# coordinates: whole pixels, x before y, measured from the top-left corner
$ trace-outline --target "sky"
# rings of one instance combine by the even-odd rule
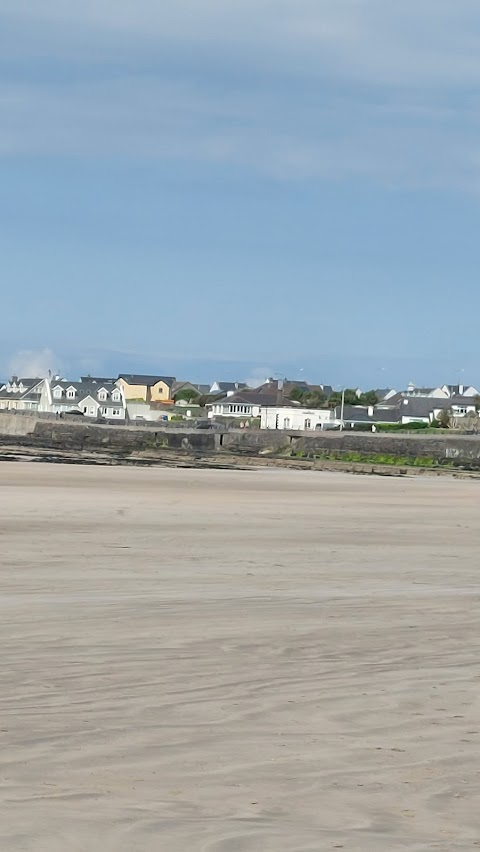
[[[480,5],[477,0],[195,0],[35,0],[0,0],[0,220],[1,294],[0,377],[53,370],[73,378],[86,372],[115,376],[121,371],[167,374],[194,381],[259,379],[271,375],[363,388],[480,380],[479,290],[480,112]]]

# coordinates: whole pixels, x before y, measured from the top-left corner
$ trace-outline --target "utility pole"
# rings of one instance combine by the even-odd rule
[[[341,404],[341,414],[340,421],[341,419],[340,428],[341,432],[344,428],[344,414],[345,394],[345,389],[344,387],[342,391]]]

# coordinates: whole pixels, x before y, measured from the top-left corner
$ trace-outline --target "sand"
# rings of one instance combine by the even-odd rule
[[[1,649],[0,712],[0,850],[42,852],[308,852],[341,848],[355,852],[394,852],[398,850],[471,850],[480,845],[478,799],[480,792],[479,483],[449,479],[397,479],[272,470],[242,472],[88,467],[4,462],[0,466]]]

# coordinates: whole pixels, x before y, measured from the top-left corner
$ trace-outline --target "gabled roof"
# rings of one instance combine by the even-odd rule
[[[0,394],[2,398],[11,400],[30,399],[38,399],[41,393],[41,390],[36,390],[37,386],[45,380],[38,378],[36,379],[16,379],[15,382],[10,381],[1,385],[0,386]],[[23,385],[24,390],[14,391],[8,391],[7,387],[12,384]]]
[[[76,403],[84,399],[88,396],[91,396],[98,401],[98,394],[101,390],[105,390],[110,399],[113,393],[120,391],[115,383],[109,382],[104,382],[101,384],[94,382],[90,383],[86,381],[79,381],[55,380],[51,382],[52,391],[59,387],[64,391],[73,388],[76,393],[75,399],[69,399],[64,397],[63,399],[55,399],[55,404],[69,404]],[[118,406],[120,400],[114,403]]]
[[[391,388],[378,388],[374,390],[375,395],[376,395],[378,400],[381,401],[387,396],[387,394],[391,392]]]
[[[184,389],[191,389],[196,391],[202,395],[208,394],[211,386],[209,384],[205,384],[193,383],[187,380],[185,381],[180,381],[176,380],[172,388],[172,392],[175,394]]]
[[[225,392],[238,390],[242,389],[247,388],[246,383],[238,382],[222,382],[214,381],[210,387],[210,388],[217,384],[219,390]]]
[[[154,386],[156,384],[161,381],[168,385],[170,388],[175,382],[175,377],[146,375],[140,374],[119,374],[118,379],[123,379],[127,384],[134,385],[144,385],[148,387]]]
[[[275,384],[274,388],[270,390],[266,384],[256,389],[252,389],[240,390],[230,396],[226,396],[216,400],[217,405],[219,403],[228,405],[233,404],[264,405],[276,405],[278,396],[278,392]],[[208,403],[210,405],[216,403]]]

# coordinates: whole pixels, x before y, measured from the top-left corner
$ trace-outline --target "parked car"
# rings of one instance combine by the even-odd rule
[[[223,424],[210,420],[200,420],[195,422],[195,429],[209,430],[212,429],[223,429],[225,428]]]

